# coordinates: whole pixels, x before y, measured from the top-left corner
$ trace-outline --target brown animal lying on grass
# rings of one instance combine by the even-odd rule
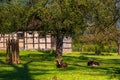
[[[59,68],[66,68],[67,67],[67,63],[65,62],[62,61],[64,60],[56,60],[56,67]]]
[[[99,67],[98,66],[100,65],[99,62],[95,62],[93,59],[89,59],[88,63],[87,61],[87,66]]]

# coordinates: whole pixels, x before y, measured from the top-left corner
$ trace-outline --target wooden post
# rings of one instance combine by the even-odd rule
[[[17,56],[17,64],[21,63],[20,62],[19,53],[19,40],[17,38],[16,42],[16,46],[17,44],[16,48],[17,52],[16,50]]]
[[[35,37],[34,32],[32,32],[33,34],[33,49],[35,49],[35,45],[34,44],[35,44],[34,37],[34,35]]]
[[[25,49],[25,32],[23,32],[23,47]],[[20,41],[17,39],[17,41]],[[18,42],[19,43],[19,42]]]
[[[10,58],[9,55],[9,42],[6,38],[6,63],[9,63],[10,60],[8,59]]]
[[[40,34],[38,34],[38,48],[40,51]]]
[[[45,49],[47,49],[47,35],[45,35]]]
[[[27,37],[28,39],[27,35],[27,31],[26,33],[26,49],[28,49],[28,42]]]
[[[5,35],[3,35],[3,46],[5,49]]]
[[[14,46],[14,64],[17,64],[17,41],[15,39]]]

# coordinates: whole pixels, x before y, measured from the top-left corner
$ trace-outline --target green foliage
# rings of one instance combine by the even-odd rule
[[[101,50],[103,52],[112,53],[116,53],[117,51],[117,45],[113,43],[112,43],[109,45],[103,45],[102,49],[99,45],[89,44],[87,44],[83,43],[85,44],[77,43],[77,44],[73,44],[72,49],[73,51],[80,52],[95,52],[97,50]]]
[[[0,6],[1,10],[0,17],[0,22],[1,20],[0,24],[1,28],[0,26],[0,32],[4,34],[4,33],[8,33],[15,32],[19,30],[21,26],[25,26],[23,25],[24,19],[24,14],[25,16],[24,11],[25,13],[24,8],[24,7],[20,5],[18,5],[16,4],[17,5],[13,4],[15,5],[9,6],[10,5],[6,6],[2,5]]]
[[[28,13],[28,17],[35,16],[41,20],[42,22],[43,28],[44,26],[44,31],[47,31],[52,33],[50,34],[57,35],[58,33],[64,36],[67,35],[65,36],[69,36],[73,35],[74,32],[78,32],[79,29],[79,32],[82,32],[83,28],[85,28],[85,26],[83,26],[84,22],[82,16],[84,15],[81,15],[79,9],[78,10],[78,5],[74,3],[73,5],[72,1],[66,1],[68,0],[61,1],[59,0],[55,1],[53,0],[52,2],[48,4],[48,2],[45,6],[46,1],[41,1],[37,3],[39,4],[35,4],[30,10],[30,13]],[[28,18],[28,22],[30,19],[32,18]],[[72,7],[75,6],[77,7]]]
[[[82,55],[78,57],[80,58],[78,59],[84,60],[88,60],[88,57]]]
[[[82,36],[78,35],[76,35],[73,39],[73,44],[89,44],[98,45],[100,50],[104,49],[103,47],[107,45],[107,46],[112,45],[116,45],[113,43],[116,43],[118,39],[118,31],[117,31],[115,23],[116,23],[115,16],[115,1],[113,0],[105,0],[107,1],[99,0],[93,0],[95,1],[91,0],[80,0],[80,8],[81,10],[84,14],[83,19],[84,17],[84,20],[88,26],[85,30],[83,35]],[[95,48],[90,49],[92,50]]]

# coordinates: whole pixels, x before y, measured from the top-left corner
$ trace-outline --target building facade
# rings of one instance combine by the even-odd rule
[[[8,34],[3,34],[5,35],[0,34],[0,50],[5,50],[6,48],[6,39],[11,38],[17,39],[18,37],[19,41],[19,46],[20,50],[50,50],[55,49],[56,44],[55,43],[55,38],[53,36],[49,35],[39,35],[37,31],[32,32],[34,31],[26,31],[28,32],[23,32],[13,33],[12,36]],[[72,39],[69,37],[65,37],[63,40],[63,51],[64,53],[68,53],[72,52],[72,46],[71,42],[72,44]]]

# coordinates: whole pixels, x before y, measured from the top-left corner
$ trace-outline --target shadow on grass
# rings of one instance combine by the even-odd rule
[[[106,73],[107,74],[109,75],[109,79],[112,79],[117,78],[115,79],[120,80],[120,68],[111,67],[109,68],[108,69]]]
[[[35,80],[31,77],[34,75],[39,75],[40,76],[41,75],[48,74],[50,73],[46,73],[50,70],[42,69],[44,68],[40,69],[32,69],[34,70],[30,69],[29,68],[29,64],[33,61],[28,61],[27,63],[23,64],[21,65],[23,66],[19,66],[22,64],[18,65],[9,65],[4,62],[0,60],[0,64],[4,65],[7,67],[3,69],[6,69],[3,71],[4,70],[0,70],[0,80]],[[35,71],[35,73],[30,73],[30,71]],[[9,68],[13,68],[13,70],[10,69],[9,71]]]
[[[63,58],[67,61],[71,61],[71,64],[68,64],[77,68],[79,68],[85,70],[86,69],[87,70],[91,69],[92,71],[99,72],[104,72],[106,73],[102,75],[107,75],[107,73],[109,77],[115,79],[113,78],[118,78],[116,79],[120,80],[120,59],[106,59],[93,56],[92,59],[94,59],[94,60],[99,62],[100,64],[100,66],[98,67],[91,67],[87,66],[87,62],[89,58],[92,58],[84,55],[80,55],[80,56],[75,57],[77,56],[63,56]],[[107,66],[102,66],[105,65]]]
[[[49,55],[50,54],[44,54],[46,53],[42,54],[36,54],[30,53],[30,54],[23,56],[19,57],[21,58],[21,60],[29,61],[27,60],[37,61],[35,62],[44,61],[53,61],[54,59],[54,57]]]
[[[5,80],[32,80],[31,75],[30,77],[28,66],[30,62],[31,64],[31,61],[28,62],[24,64],[23,63],[23,67],[19,67],[15,65],[8,65],[14,68],[14,70],[12,71],[0,71],[0,79]],[[6,63],[2,61],[0,61],[0,63],[6,65]]]
[[[84,55],[92,55],[97,56],[101,55],[106,56],[112,56],[112,54],[108,53],[104,54],[106,53],[103,53],[99,54],[99,55],[94,53],[93,51],[93,53],[89,53],[89,51],[87,54],[87,52],[83,52],[79,54]]]
[[[97,60],[99,58],[89,57],[83,55],[79,55],[81,56],[63,56],[63,59],[67,61],[70,61],[78,63],[79,61],[79,63],[82,62],[86,62],[90,59],[89,58],[95,59],[93,60]]]
[[[44,64],[39,65],[39,64],[35,66],[34,66],[33,62],[32,64],[30,63],[34,61],[29,61],[24,64],[14,65],[10,65],[5,63],[4,61],[0,60],[0,65],[4,70],[1,69],[0,72],[0,80],[34,80],[32,76],[40,76],[46,74],[53,74],[48,71],[56,71],[56,69],[52,69],[48,70],[48,68],[45,68],[44,69],[45,66],[46,65],[47,66],[46,67],[51,65],[47,65],[49,64],[42,65]],[[44,67],[41,68],[37,68],[42,66],[43,66],[44,66]],[[29,68],[29,66],[31,67],[33,68]],[[31,72],[33,73],[30,73]]]

